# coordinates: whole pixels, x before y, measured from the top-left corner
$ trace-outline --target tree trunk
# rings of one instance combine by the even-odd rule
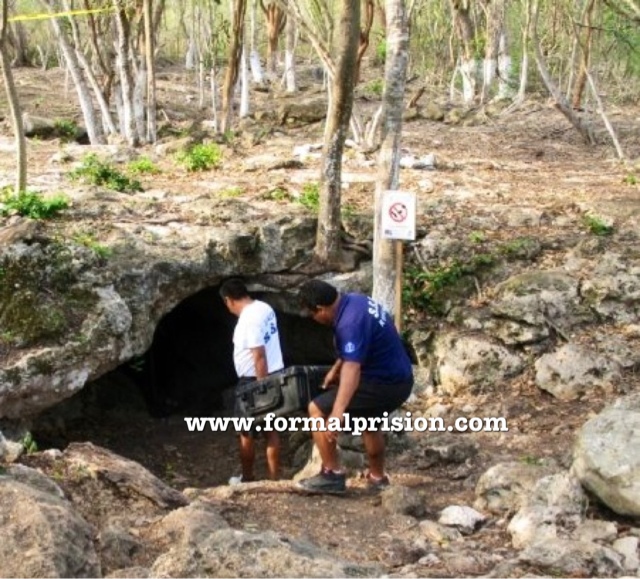
[[[286,14],[279,5],[275,2],[270,3],[266,5],[261,1],[261,7],[266,19],[268,44],[267,59],[267,72],[272,76],[276,75],[277,65],[277,57],[279,38],[285,26],[286,20]]]
[[[590,65],[591,50],[593,31],[592,22],[595,0],[588,0],[582,16],[582,24],[585,29],[584,38],[584,42],[580,42],[581,31],[574,27],[576,39],[580,47],[580,52],[581,56],[579,69],[573,89],[572,102],[572,106],[575,111],[581,108],[583,96],[587,82],[587,75]]]
[[[152,4],[152,0],[144,0],[143,8],[144,18],[145,44],[145,59],[147,71],[146,104],[147,123],[146,124],[146,140],[150,143],[155,143],[157,136],[156,112],[157,100],[156,95],[155,52],[155,36],[153,24]]]
[[[360,81],[360,76],[362,60],[370,42],[370,32],[372,27],[375,11],[374,0],[363,0],[365,4],[365,9],[362,15],[364,21],[362,24],[359,36],[359,43],[357,55],[355,76],[356,84]]]
[[[116,50],[117,54],[117,68],[120,82],[123,108],[122,113],[122,124],[120,128],[121,132],[131,147],[139,145],[139,135],[136,126],[136,122],[134,106],[134,93],[135,89],[131,63],[130,38],[131,31],[129,21],[126,14],[126,9],[121,0],[113,0],[116,13],[115,17],[117,32]]]
[[[393,241],[382,238],[381,223],[382,213],[381,209],[384,191],[397,189],[399,180],[400,143],[401,136],[403,106],[409,50],[409,31],[405,0],[386,0],[387,32],[387,47],[385,69],[385,88],[383,96],[382,140],[378,161],[378,176],[375,194],[375,215],[373,265],[373,297],[389,311],[393,313],[396,296],[396,289],[394,283],[397,256]]]
[[[13,42],[15,54],[12,64],[12,66],[18,67],[31,66],[31,63],[28,56],[28,51],[29,45],[25,28],[21,22],[15,22],[14,25]]]
[[[257,0],[251,0],[250,19],[250,53],[249,60],[253,81],[258,84],[262,84],[264,79],[259,54],[256,47],[257,44],[256,39],[257,34],[256,23],[256,10]]]
[[[69,22],[74,40],[75,54],[90,85],[101,112],[103,131],[109,135],[117,134],[118,132],[110,112],[108,102],[103,92],[81,47],[80,38],[78,27],[75,19],[70,18]],[[68,0],[64,0],[64,9],[69,12],[70,8]],[[97,44],[92,37],[92,45],[96,51],[98,49]],[[93,31],[91,36],[93,37]]]
[[[322,164],[320,200],[315,255],[320,262],[326,264],[339,264],[341,255],[340,233],[341,225],[340,209],[341,205],[341,169],[344,143],[349,126],[353,105],[353,97],[360,19],[360,2],[352,0],[338,0],[337,12],[340,16],[336,33],[338,58],[336,68],[336,74],[331,87],[331,99],[327,116]]]
[[[296,29],[296,23],[294,18],[291,17],[287,19],[285,30],[286,45],[285,50],[285,74],[286,92],[291,93],[297,92],[295,61]]]
[[[59,18],[51,18],[51,23],[59,45],[63,54],[69,72],[72,78],[77,93],[85,124],[89,140],[91,144],[101,144],[105,142],[104,134],[101,127],[96,120],[96,116],[90,91],[83,73],[74,48],[68,42],[65,31],[61,25]],[[52,14],[54,8],[49,1],[43,1],[42,4]]]
[[[470,13],[470,0],[451,0],[454,18],[454,23],[455,29],[462,46],[462,54],[460,58],[459,70],[461,74],[463,82],[463,99],[465,103],[469,103],[474,100],[476,93],[478,67],[478,63],[475,56],[474,45],[475,32]]]
[[[504,0],[488,0],[485,5],[486,21],[486,35],[487,39],[483,67],[483,83],[481,97],[481,102],[486,102],[490,95],[491,88],[497,76],[498,56],[500,48],[500,39],[504,36],[505,16],[505,11]]]
[[[510,82],[512,71],[512,61],[509,50],[509,45],[507,32],[504,30],[500,36],[498,58],[498,99],[506,99],[511,97],[513,93]]]
[[[595,144],[595,139],[592,128],[589,124],[584,122],[574,111],[564,97],[561,92],[552,79],[541,51],[539,41],[537,36],[538,0],[534,0],[532,12],[532,36],[534,47],[536,62],[539,71],[545,85],[556,102],[556,105],[563,114],[581,135],[586,143],[590,145]]]
[[[1,10],[0,33],[0,57],[4,81],[16,146],[16,154],[17,166],[15,186],[15,192],[16,196],[26,189],[27,160],[26,143],[23,126],[22,115],[19,99],[12,73],[10,61],[7,50],[8,0],[0,0],[2,3]]]
[[[232,10],[233,18],[231,38],[229,44],[228,62],[222,92],[221,131],[224,133],[231,129],[232,108],[233,94],[238,78],[239,68],[241,55],[243,48],[243,41],[244,21],[246,9],[246,0],[235,0],[235,6],[232,1]]]

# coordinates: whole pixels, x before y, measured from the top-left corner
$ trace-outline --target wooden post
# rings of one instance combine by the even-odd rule
[[[395,323],[398,333],[402,333],[402,298],[403,264],[403,242],[397,239],[394,241],[395,245],[396,258],[395,260],[396,264],[395,279],[395,311],[394,315]]]

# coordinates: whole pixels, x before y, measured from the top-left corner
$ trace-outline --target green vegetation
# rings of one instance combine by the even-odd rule
[[[108,247],[99,243],[91,233],[81,232],[73,236],[73,241],[78,244],[86,247],[93,251],[98,258],[105,259],[111,256],[112,252],[111,248]]]
[[[638,181],[637,177],[633,174],[630,174],[624,177],[623,181],[624,183],[630,185],[637,185]]]
[[[387,49],[386,40],[382,39],[377,43],[375,51],[375,64],[384,64],[386,61],[386,55]]]
[[[16,214],[34,219],[48,219],[53,217],[68,207],[69,203],[66,197],[62,195],[57,195],[51,198],[45,198],[39,193],[28,191],[24,191],[15,196],[11,187],[0,190],[0,216],[7,216],[12,214]]]
[[[21,443],[27,455],[33,454],[38,451],[38,446],[31,432],[27,432],[21,441]]]
[[[77,124],[74,121],[66,119],[56,119],[54,122],[54,126],[56,134],[60,137],[63,142],[71,142],[75,140],[79,132]]]
[[[538,248],[536,241],[529,237],[518,237],[518,238],[508,241],[503,244],[498,248],[499,252],[509,258],[514,259],[530,257]]]
[[[6,256],[0,260],[0,268],[3,272],[0,287],[0,327],[2,331],[0,338],[3,342],[22,347],[38,342],[57,340],[65,336],[74,328],[78,328],[97,299],[96,295],[89,290],[76,286],[77,272],[72,249],[60,243],[50,243],[42,246],[36,253],[11,257]]]
[[[269,191],[265,194],[263,196],[264,199],[278,201],[291,201],[291,196],[287,190],[280,187],[275,188]]]
[[[381,79],[374,79],[370,81],[364,86],[366,91],[380,97],[382,96],[384,89],[384,81]]]
[[[478,244],[484,242],[486,239],[486,235],[481,231],[474,231],[469,234],[469,239],[472,243],[476,243]]]
[[[128,171],[133,174],[157,174],[161,172],[157,165],[150,159],[146,156],[142,156],[137,159],[129,163],[128,167]]]
[[[219,146],[213,142],[208,144],[198,144],[193,146],[188,150],[177,155],[178,162],[185,166],[188,172],[203,171],[220,167],[222,160],[222,152]]]
[[[94,154],[92,153],[85,156],[80,167],[72,171],[70,175],[72,179],[82,179],[91,184],[98,186],[104,186],[109,189],[121,192],[135,192],[143,190],[140,181],[130,178],[116,169],[112,164],[101,160]]]
[[[308,183],[303,186],[302,191],[297,201],[306,208],[315,212],[318,212],[319,208],[319,202],[320,198],[319,191],[319,183]]]
[[[237,186],[233,186],[225,189],[220,192],[220,196],[224,198],[233,198],[241,196],[246,191],[242,188]]]
[[[585,215],[583,219],[584,223],[591,233],[597,236],[607,236],[612,234],[615,228],[611,225],[608,225],[603,219],[595,215]]]

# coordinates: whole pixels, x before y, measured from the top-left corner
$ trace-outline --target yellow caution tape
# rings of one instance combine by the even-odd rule
[[[56,18],[68,17],[85,15],[105,12],[109,12],[115,10],[114,6],[105,8],[72,10],[63,12],[51,13],[29,14],[15,16],[8,19],[9,22],[25,21],[32,20],[38,20]]]

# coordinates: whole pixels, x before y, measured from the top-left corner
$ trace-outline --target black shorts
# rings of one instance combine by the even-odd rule
[[[362,381],[355,392],[346,410],[352,417],[383,417],[385,412],[390,413],[400,407],[410,396],[413,386],[413,380],[405,382],[393,384],[384,384]],[[313,403],[320,408],[326,416],[330,415],[338,392],[338,387],[332,387],[313,399]]]

